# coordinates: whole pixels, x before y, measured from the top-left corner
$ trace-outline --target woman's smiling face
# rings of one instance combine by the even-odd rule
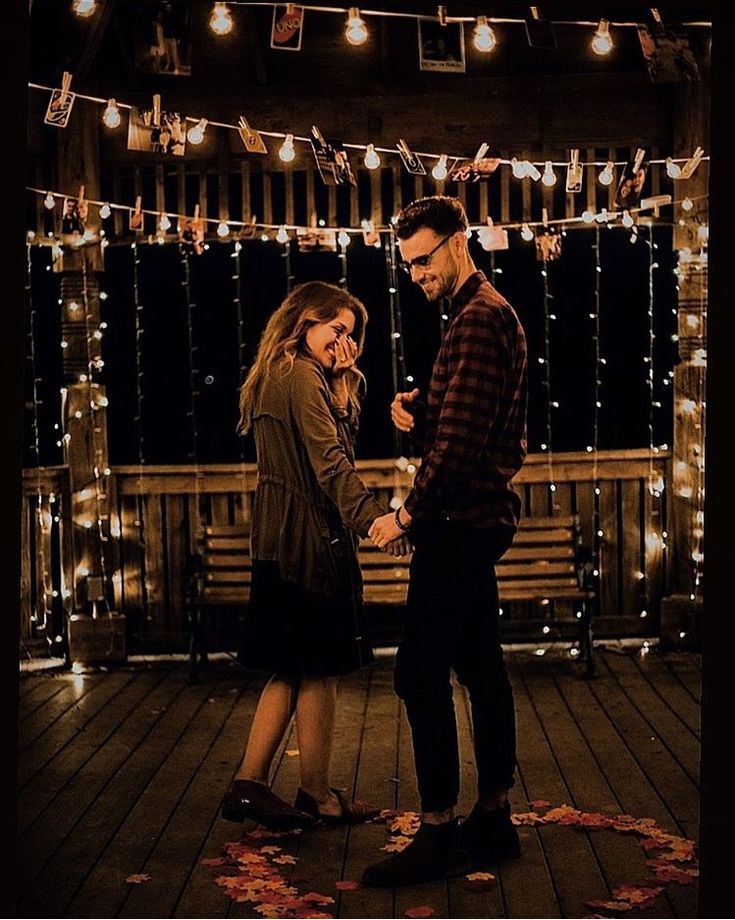
[[[308,328],[306,335],[306,344],[312,354],[327,372],[333,369],[336,358],[336,344],[341,337],[351,335],[354,329],[355,317],[351,310],[344,308],[332,319],[325,323],[316,323]]]

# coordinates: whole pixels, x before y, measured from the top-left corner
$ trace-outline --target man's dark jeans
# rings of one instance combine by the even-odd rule
[[[450,673],[453,668],[459,682],[467,688],[470,697],[479,794],[490,794],[509,789],[514,783],[515,757],[515,716],[512,689],[506,672],[500,640],[498,591],[494,565],[512,543],[513,532],[509,527],[477,528],[447,522],[417,531],[411,564],[404,635],[398,649],[394,677],[396,692],[404,701],[413,737],[414,757],[422,810],[434,813],[457,804],[460,774],[457,730]]]

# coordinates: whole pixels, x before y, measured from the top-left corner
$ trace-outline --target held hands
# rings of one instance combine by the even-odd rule
[[[350,368],[354,366],[357,357],[358,347],[354,340],[349,336],[343,336],[338,338],[335,344],[335,363],[331,374],[336,377],[340,377]]]
[[[414,425],[414,419],[412,411],[412,404],[420,392],[418,388],[414,388],[411,392],[406,392],[396,393],[390,407],[392,421],[397,429],[404,432],[408,432],[412,430]]]
[[[400,541],[404,541],[411,546],[404,531],[399,528],[396,521],[394,512],[390,512],[375,519],[370,528],[368,534],[374,545],[394,555],[402,555],[406,553],[393,552],[394,543],[400,545]],[[402,519],[404,524],[411,523],[407,513],[404,509]]]
[[[413,548],[407,537],[403,536],[391,542],[385,546],[385,551],[392,556],[399,557],[410,554],[412,552]]]

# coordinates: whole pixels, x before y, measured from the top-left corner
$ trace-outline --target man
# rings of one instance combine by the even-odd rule
[[[416,200],[400,213],[396,227],[403,267],[430,301],[450,297],[449,320],[433,369],[426,406],[425,435],[422,462],[403,507],[376,519],[368,533],[381,548],[407,529],[415,550],[411,562],[404,635],[398,649],[395,670],[395,691],[403,699],[411,729],[423,821],[410,847],[364,870],[364,884],[391,887],[459,874],[478,866],[520,855],[518,835],[511,821],[507,794],[515,779],[515,718],[512,691],[505,668],[499,634],[498,592],[494,566],[513,540],[522,503],[510,484],[526,455],[526,346],[524,332],[514,311],[476,268],[468,250],[466,215],[458,199],[437,196]],[[479,800],[462,824],[454,817],[460,778],[457,732],[450,673],[452,669],[470,694]],[[391,418],[399,431],[413,432],[419,390],[397,393],[391,405]]]

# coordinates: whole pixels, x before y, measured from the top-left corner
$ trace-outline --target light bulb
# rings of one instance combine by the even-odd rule
[[[602,18],[599,23],[598,28],[594,35],[591,45],[593,51],[597,54],[601,56],[607,55],[613,49],[613,42],[609,32],[609,22]]]
[[[473,45],[479,52],[488,53],[493,51],[497,44],[497,39],[493,30],[488,23],[486,16],[478,16],[476,22],[473,34]]]
[[[276,235],[276,239],[278,243],[284,244],[289,241],[289,236],[285,226],[281,225]]]
[[[49,210],[53,210],[55,207],[55,198],[50,190],[46,196],[44,200],[44,206]]]
[[[345,32],[345,36],[347,40],[351,45],[356,46],[362,45],[367,40],[368,32],[365,23],[360,16],[359,7],[350,7]]]
[[[533,230],[529,227],[528,223],[524,223],[521,230],[521,236],[523,240],[528,241],[533,240],[534,236]]]
[[[351,241],[351,235],[344,230],[340,230],[338,237],[338,242],[340,246],[345,247],[349,245]]]
[[[111,213],[111,209],[109,203],[105,202],[102,206],[99,213],[100,218],[104,220],[110,217]]]
[[[73,5],[73,10],[75,14],[81,17],[86,18],[90,16],[95,12],[96,4],[96,0],[74,0]]]
[[[159,221],[159,229],[164,232],[170,229],[171,225],[171,222],[167,214],[162,212]]]
[[[627,209],[623,211],[621,222],[624,227],[629,228],[634,225],[634,220]]]
[[[219,222],[217,229],[217,235],[221,238],[227,237],[229,235],[230,229],[226,221],[223,220]]]
[[[687,196],[682,200],[681,205],[682,209],[687,212],[692,210],[693,206],[693,201]]]
[[[294,139],[292,134],[287,134],[282,145],[279,150],[278,155],[282,162],[290,162],[295,158],[295,153],[293,141]]]
[[[585,210],[581,215],[582,221],[586,223],[590,223],[594,222],[595,218],[594,213],[589,210]]]
[[[514,156],[511,160],[512,173],[515,178],[520,179],[525,178],[527,174],[526,165],[526,161],[519,161]]]
[[[599,182],[604,186],[608,186],[613,183],[614,173],[614,164],[612,161],[608,161],[605,166],[601,171],[598,177]]]
[[[365,166],[370,169],[377,169],[381,161],[379,154],[376,152],[373,144],[368,144],[364,161]]]
[[[210,29],[217,35],[225,35],[232,31],[233,25],[230,11],[225,2],[215,2],[209,22]]]
[[[546,161],[544,171],[542,178],[542,181],[545,186],[550,187],[554,186],[557,180],[551,161]]]
[[[207,118],[202,118],[199,122],[188,130],[187,135],[189,142],[195,145],[202,144],[207,123]]]
[[[681,175],[681,168],[679,164],[674,161],[670,156],[666,160],[666,171],[669,178],[674,179],[678,179]]]
[[[103,113],[103,122],[108,128],[113,129],[120,126],[122,118],[121,117],[120,111],[114,98],[110,98],[106,107]]]
[[[443,181],[447,176],[447,160],[448,158],[446,154],[441,154],[437,162],[432,170],[432,177],[438,181]]]

